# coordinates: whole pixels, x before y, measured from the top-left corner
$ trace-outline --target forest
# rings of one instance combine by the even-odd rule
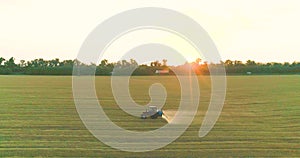
[[[202,62],[199,58],[194,61],[189,63],[187,62],[181,65],[175,66],[168,66],[166,58],[161,61],[157,60],[152,62],[148,65],[144,64],[139,65],[134,59],[127,60],[123,60],[116,62],[109,62],[107,59],[103,60],[97,65],[93,63],[89,64],[85,64],[77,60],[64,60],[60,61],[58,58],[50,60],[45,60],[41,58],[29,61],[21,60],[17,64],[14,57],[7,59],[0,57],[0,74],[3,75],[72,75],[74,65],[79,65],[87,68],[96,67],[95,75],[99,75],[108,76],[113,74],[117,74],[122,75],[123,70],[130,70],[134,69],[131,75],[141,76],[154,75],[174,75],[174,71],[182,73],[188,73],[186,67],[191,67],[195,74],[200,75],[209,75],[209,67],[219,66],[224,65],[226,70],[227,75],[249,75],[251,74],[256,75],[279,74],[300,74],[300,62],[296,62],[291,63],[287,62],[282,63],[274,62],[270,62],[266,63],[256,62],[252,60],[248,60],[244,62],[236,60],[231,60],[221,61],[218,63],[214,63]]]

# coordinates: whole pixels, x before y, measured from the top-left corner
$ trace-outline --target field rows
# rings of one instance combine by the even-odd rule
[[[0,157],[9,156],[64,156],[111,157],[214,157],[226,157],[230,156],[237,157],[252,157],[256,156],[271,157],[277,156],[292,157],[300,157],[300,76],[228,76],[228,86],[225,104],[221,116],[212,131],[205,138],[198,138],[198,132],[210,101],[210,80],[208,76],[199,77],[201,95],[198,112],[192,123],[185,133],[174,142],[163,148],[154,151],[142,153],[132,153],[120,151],[109,147],[96,139],[85,127],[79,117],[74,104],[72,93],[72,77],[42,76],[0,76]],[[114,100],[111,90],[109,77],[96,77],[96,83],[97,93],[100,103],[111,120],[116,124],[128,130],[147,131],[161,127],[166,124],[166,120],[144,120],[128,115],[120,109]],[[132,77],[130,81],[130,92],[136,102],[143,105],[147,104],[150,100],[148,90],[151,84],[158,82],[164,85],[167,91],[168,95],[164,109],[169,110],[177,110],[180,99],[180,87],[176,78],[169,76],[162,77],[153,76],[149,77]]]

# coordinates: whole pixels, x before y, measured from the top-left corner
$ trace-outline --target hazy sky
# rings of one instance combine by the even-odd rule
[[[268,61],[300,61],[300,38],[300,1],[296,0],[222,0],[185,1],[140,0],[96,1],[54,0],[0,0],[0,56],[7,58],[14,56],[18,61],[22,59],[29,60],[37,58],[54,59],[52,58],[71,59],[75,59],[82,43],[90,31],[100,23],[111,16],[126,10],[142,7],[162,7],[172,9],[188,15],[195,20],[207,31],[214,41],[220,53],[223,60],[228,59],[236,59],[244,61],[248,59],[265,62]],[[121,43],[117,47],[125,50],[126,46],[126,42]],[[189,59],[192,60],[195,56],[189,53]]]

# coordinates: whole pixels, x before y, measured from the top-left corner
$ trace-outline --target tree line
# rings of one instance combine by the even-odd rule
[[[97,65],[93,63],[89,64],[85,64],[77,60],[65,60],[61,61],[57,58],[52,60],[36,59],[29,61],[22,60],[18,63],[15,62],[15,58],[4,59],[3,57],[0,57],[0,74],[3,75],[49,75],[72,75],[74,65],[80,65],[81,67],[92,68],[90,67],[96,68],[95,75],[102,75],[106,76],[111,75],[115,73],[121,75],[128,70],[128,71],[133,70],[132,75],[174,75],[174,72],[183,74],[187,73],[187,67],[191,68],[198,75],[209,75],[209,67],[213,68],[221,65],[225,66],[226,73],[230,75],[257,74],[300,74],[300,62],[295,62],[291,63],[287,62],[282,63],[274,62],[262,63],[251,60],[247,60],[245,63],[241,61],[235,60],[231,60],[221,61],[218,63],[214,63],[202,62],[199,58],[194,61],[189,63],[187,62],[181,65],[175,66],[168,66],[166,58],[161,61],[156,60],[152,62],[148,65],[144,64],[139,65],[134,59],[127,60],[123,60],[116,62],[109,62],[105,59],[103,60]]]

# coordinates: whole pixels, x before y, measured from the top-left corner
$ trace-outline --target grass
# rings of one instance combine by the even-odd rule
[[[51,156],[60,157],[64,156],[105,157],[227,157],[253,157],[257,156],[264,157],[273,157],[277,156],[290,157],[300,157],[300,76],[296,75],[284,76],[277,75],[275,76],[229,76],[226,101],[221,116],[213,129],[205,138],[198,138],[198,131],[208,106],[210,94],[210,81],[208,76],[199,77],[201,89],[200,106],[196,117],[186,132],[174,142],[163,148],[154,151],[142,153],[129,153],[110,148],[92,136],[82,123],[75,108],[72,96],[72,77],[42,76],[0,76],[0,157],[10,156],[42,157]],[[104,109],[109,117],[118,125],[130,130],[151,130],[163,126],[166,122],[162,120],[148,120],[144,121],[128,115],[119,109],[114,100],[110,87],[110,77],[96,77],[97,94]],[[132,77],[130,81],[130,92],[137,103],[145,105],[149,102],[148,89],[151,84],[159,82],[164,85],[168,93],[165,109],[176,109],[179,103],[180,87],[176,78],[169,76],[162,77],[152,76],[150,77]]]

